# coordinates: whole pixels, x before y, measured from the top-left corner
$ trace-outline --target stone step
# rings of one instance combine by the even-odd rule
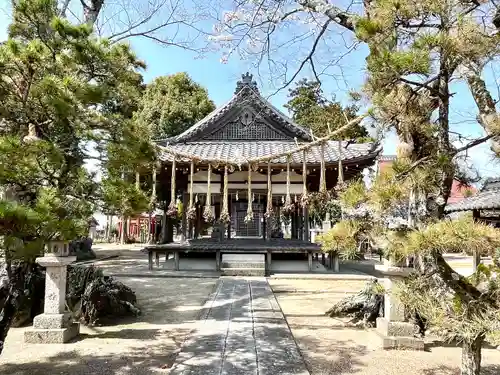
[[[222,268],[221,271],[221,275],[224,276],[265,276],[265,268]]]
[[[265,262],[254,262],[240,261],[234,260],[236,261],[223,261],[222,264],[222,268],[265,268]]]

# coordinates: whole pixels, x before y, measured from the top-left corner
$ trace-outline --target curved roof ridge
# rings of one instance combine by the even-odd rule
[[[206,116],[184,131],[176,136],[168,138],[170,142],[177,142],[195,133],[201,129],[199,128],[206,124],[205,123],[211,119],[215,118],[227,107],[236,100],[237,94],[236,94],[231,97],[231,99],[226,102],[222,105],[217,108]]]

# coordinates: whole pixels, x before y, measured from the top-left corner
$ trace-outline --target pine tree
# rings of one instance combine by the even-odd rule
[[[139,71],[145,65],[135,57],[128,46],[118,44],[112,45],[106,40],[95,37],[89,25],[73,24],[57,15],[57,2],[53,0],[21,0],[14,3],[13,21],[9,28],[9,39],[0,46],[0,148],[0,183],[5,192],[0,202],[0,233],[2,237],[7,279],[3,281],[0,296],[0,351],[27,282],[26,276],[33,264],[34,258],[44,253],[44,244],[53,239],[69,240],[86,233],[88,220],[102,194],[91,173],[84,166],[86,161],[93,158],[110,174],[115,174],[121,156],[127,155],[125,167],[147,162],[155,157],[148,138],[144,139],[133,127],[132,114],[142,88],[142,77]],[[88,152],[91,144],[96,146],[97,154]]]

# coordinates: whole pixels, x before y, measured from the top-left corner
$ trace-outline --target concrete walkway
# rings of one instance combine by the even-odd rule
[[[215,291],[208,300],[198,327],[183,346],[172,368],[170,375],[309,375],[301,355],[275,297],[265,278],[220,278]]]

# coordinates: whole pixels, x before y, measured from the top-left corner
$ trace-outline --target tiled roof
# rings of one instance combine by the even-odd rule
[[[500,190],[500,178],[488,178],[485,182],[481,190],[482,191]]]
[[[475,195],[461,200],[452,204],[448,204],[445,208],[445,212],[469,211],[474,210],[483,210],[500,209],[500,178],[489,178],[485,183],[481,190]]]
[[[498,209],[500,208],[500,190],[488,190],[490,191],[481,192],[474,196],[466,198],[462,200],[452,204],[445,207],[445,212],[469,211],[473,210]]]
[[[211,159],[226,159],[229,161],[235,161],[261,157],[266,155],[282,153],[297,147],[296,143],[291,141],[203,141],[199,142],[178,143],[167,146],[175,152],[183,153],[195,156],[202,160]],[[341,157],[343,161],[351,161],[364,160],[377,157],[381,150],[378,143],[372,143],[354,144],[346,142],[342,142],[342,146]],[[339,158],[338,141],[330,141],[325,148],[325,163],[331,163],[338,162]],[[319,164],[321,159],[321,148],[319,145],[311,148],[307,153],[307,163],[312,164]],[[291,164],[302,164],[302,152],[292,154]],[[172,161],[171,153],[164,150],[160,158],[165,161]],[[286,164],[286,156],[272,161],[276,164]]]

